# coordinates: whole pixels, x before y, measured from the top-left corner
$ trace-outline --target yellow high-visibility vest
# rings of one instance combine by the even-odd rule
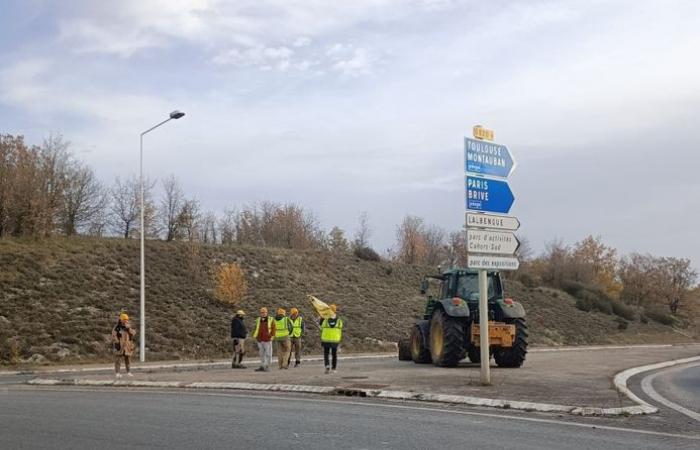
[[[275,339],[280,340],[289,337],[290,333],[288,326],[289,317],[285,316],[283,318],[275,321],[276,328]]]
[[[255,324],[255,329],[253,334],[253,338],[257,339],[259,331],[260,323],[261,319],[259,316],[256,320]],[[267,321],[268,333],[271,333],[272,325],[272,321],[268,316]]]
[[[323,319],[321,326],[321,341],[325,343],[337,343],[341,342],[342,337],[343,321],[339,317],[334,328],[329,324],[329,319]]]
[[[292,337],[296,338],[300,338],[302,335],[302,316],[298,315],[296,319],[290,319],[292,323],[293,328],[292,333]]]

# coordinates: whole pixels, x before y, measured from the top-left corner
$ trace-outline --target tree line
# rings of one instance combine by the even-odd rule
[[[27,145],[22,136],[0,135],[0,237],[48,237],[54,235],[116,236],[128,239],[137,237],[140,232],[140,183],[137,176],[119,177],[109,186],[102,183],[91,168],[75,158],[70,150],[70,144],[59,136],[51,136],[38,145]],[[337,226],[325,231],[314,213],[294,203],[265,202],[225,210],[220,214],[204,209],[197,199],[186,194],[175,176],[169,176],[159,182],[144,180],[144,215],[145,233],[148,238],[195,243],[327,250],[338,253],[354,252],[359,258],[379,261],[380,256],[370,245],[372,230],[367,212],[360,214],[352,238]],[[598,294],[637,308],[664,305],[674,314],[696,294],[697,274],[688,259],[635,254],[619,257],[616,250],[590,236],[570,247],[557,240],[548,243],[542,254],[535,257],[526,239],[522,237],[518,256],[522,261],[521,269],[512,276],[530,285],[545,285],[568,290],[586,298],[581,307],[585,307]],[[382,257],[406,264],[449,267],[465,265],[467,256],[464,230],[447,231],[416,216],[407,215],[397,227],[395,244]]]

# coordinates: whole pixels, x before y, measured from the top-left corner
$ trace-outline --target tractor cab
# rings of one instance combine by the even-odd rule
[[[474,270],[452,269],[440,275],[432,275],[425,277],[421,284],[421,295],[427,295],[426,309],[424,315],[424,319],[429,319],[437,303],[444,304],[446,300],[456,306],[459,300],[469,309],[470,315],[478,318],[478,303],[479,299],[478,272]],[[503,300],[503,289],[499,272],[488,272],[487,279],[487,296],[489,303],[495,303]]]

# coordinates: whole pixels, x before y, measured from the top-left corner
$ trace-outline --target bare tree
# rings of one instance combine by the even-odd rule
[[[362,248],[369,247],[369,240],[372,234],[372,231],[369,222],[369,217],[367,211],[365,211],[359,214],[358,221],[358,225],[354,235],[353,246],[355,248]]]
[[[672,314],[676,314],[681,306],[685,303],[690,294],[691,289],[693,288],[698,274],[695,270],[691,268],[689,259],[666,257],[661,260],[662,267],[665,272],[662,281],[662,286],[665,286],[666,296],[666,302]]]
[[[65,180],[62,196],[62,203],[59,213],[59,224],[64,234],[68,236],[74,235],[81,229],[89,225],[105,207],[106,199],[104,189],[90,168],[76,163],[66,171]]]
[[[235,210],[225,209],[223,216],[219,220],[218,225],[219,233],[221,244],[226,245],[230,245],[234,243],[236,238],[236,219],[237,213]]]
[[[447,253],[448,259],[451,267],[455,267],[466,266],[467,262],[467,250],[464,231],[455,231],[450,233],[448,238]]]
[[[201,217],[200,205],[198,201],[194,199],[187,199],[182,202],[182,206],[180,212],[177,217],[177,229],[183,230],[185,239],[191,242],[197,240]]]
[[[218,236],[217,219],[215,213],[211,211],[209,211],[202,216],[201,227],[201,239],[204,244],[216,244],[218,241]]]
[[[160,204],[160,221],[165,233],[165,241],[172,241],[178,237],[178,227],[180,223],[180,216],[182,212],[184,198],[182,189],[176,177],[172,175],[162,181],[163,193]]]
[[[424,223],[423,219],[415,216],[407,215],[404,219],[402,223],[397,229],[397,255],[399,260],[407,264],[420,264],[424,262],[426,257],[427,249],[425,240]]]
[[[430,265],[440,265],[447,257],[447,249],[445,239],[446,234],[443,229],[435,225],[431,225],[425,230],[423,239],[425,243],[425,258],[424,263]]]
[[[118,176],[109,192],[109,209],[108,222],[112,231],[127,239],[140,230],[141,198],[141,188],[139,180],[136,176],[132,175],[129,179],[122,181]],[[144,210],[144,221],[146,224],[146,231],[153,228],[148,225],[153,223],[153,217],[154,207],[151,199],[153,190],[155,183],[148,180],[144,180],[144,202],[146,207]]]

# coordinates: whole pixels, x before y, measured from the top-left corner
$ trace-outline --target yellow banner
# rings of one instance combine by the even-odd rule
[[[325,319],[329,319],[335,316],[335,314],[328,304],[327,304],[315,297],[310,294],[308,297],[312,305],[317,312],[321,317]]]

